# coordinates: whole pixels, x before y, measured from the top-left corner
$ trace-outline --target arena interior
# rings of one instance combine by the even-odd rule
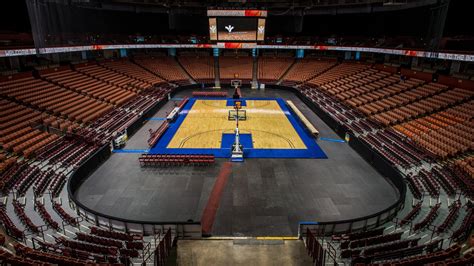
[[[5,265],[474,265],[474,205],[474,35],[467,2],[448,0],[193,1],[127,0],[21,0],[3,4],[0,28],[0,264]]]

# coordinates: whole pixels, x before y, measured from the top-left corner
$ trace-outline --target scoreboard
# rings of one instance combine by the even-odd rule
[[[263,41],[265,34],[265,26],[267,11],[265,10],[208,10],[207,12],[209,19],[209,25],[210,41],[230,41],[237,42],[248,41],[250,42]]]

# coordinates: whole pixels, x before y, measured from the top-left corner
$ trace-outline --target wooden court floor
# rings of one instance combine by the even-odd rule
[[[247,120],[239,122],[240,133],[245,134],[251,134],[253,143],[253,148],[258,149],[308,149],[279,105],[276,100],[246,100],[246,105],[241,108],[247,112]],[[234,133],[235,125],[235,121],[228,121],[228,111],[234,108],[231,106],[226,106],[227,100],[196,100],[196,101],[177,131],[166,148],[221,148],[222,134],[228,133],[230,134]]]

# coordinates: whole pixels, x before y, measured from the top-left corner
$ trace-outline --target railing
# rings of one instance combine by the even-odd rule
[[[172,236],[171,229],[168,229],[164,236],[155,250],[155,265],[162,266],[164,266],[169,255],[172,247],[172,243],[173,241]]]
[[[146,264],[150,258],[154,255],[154,251],[151,250],[151,246],[152,242],[150,241],[144,246],[143,251],[143,264],[141,265],[146,265]],[[159,232],[154,234],[153,237],[153,242],[156,248],[156,246],[157,238],[158,240],[161,236],[161,231]]]
[[[338,233],[342,233],[360,231],[372,229],[377,227],[387,222],[390,222],[397,215],[398,211],[402,209],[404,205],[398,201],[397,202],[384,210],[375,214],[359,218],[347,220],[338,221],[320,222],[299,222],[299,237],[305,237],[305,232],[309,229],[314,230],[320,232],[321,236],[326,236]]]
[[[318,266],[320,266],[325,265],[326,253],[326,251],[316,238],[316,237],[311,231],[308,227],[306,230],[306,234],[305,243],[308,254],[313,260],[313,265]]]

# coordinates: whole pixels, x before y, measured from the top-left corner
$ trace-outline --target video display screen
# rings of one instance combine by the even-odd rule
[[[218,18],[217,25],[218,23],[218,40],[227,41],[255,41],[257,33],[257,18],[228,17]]]
[[[264,39],[265,25],[265,19],[256,17],[218,17],[214,18],[209,18],[209,24],[210,40],[219,41],[259,41]]]

